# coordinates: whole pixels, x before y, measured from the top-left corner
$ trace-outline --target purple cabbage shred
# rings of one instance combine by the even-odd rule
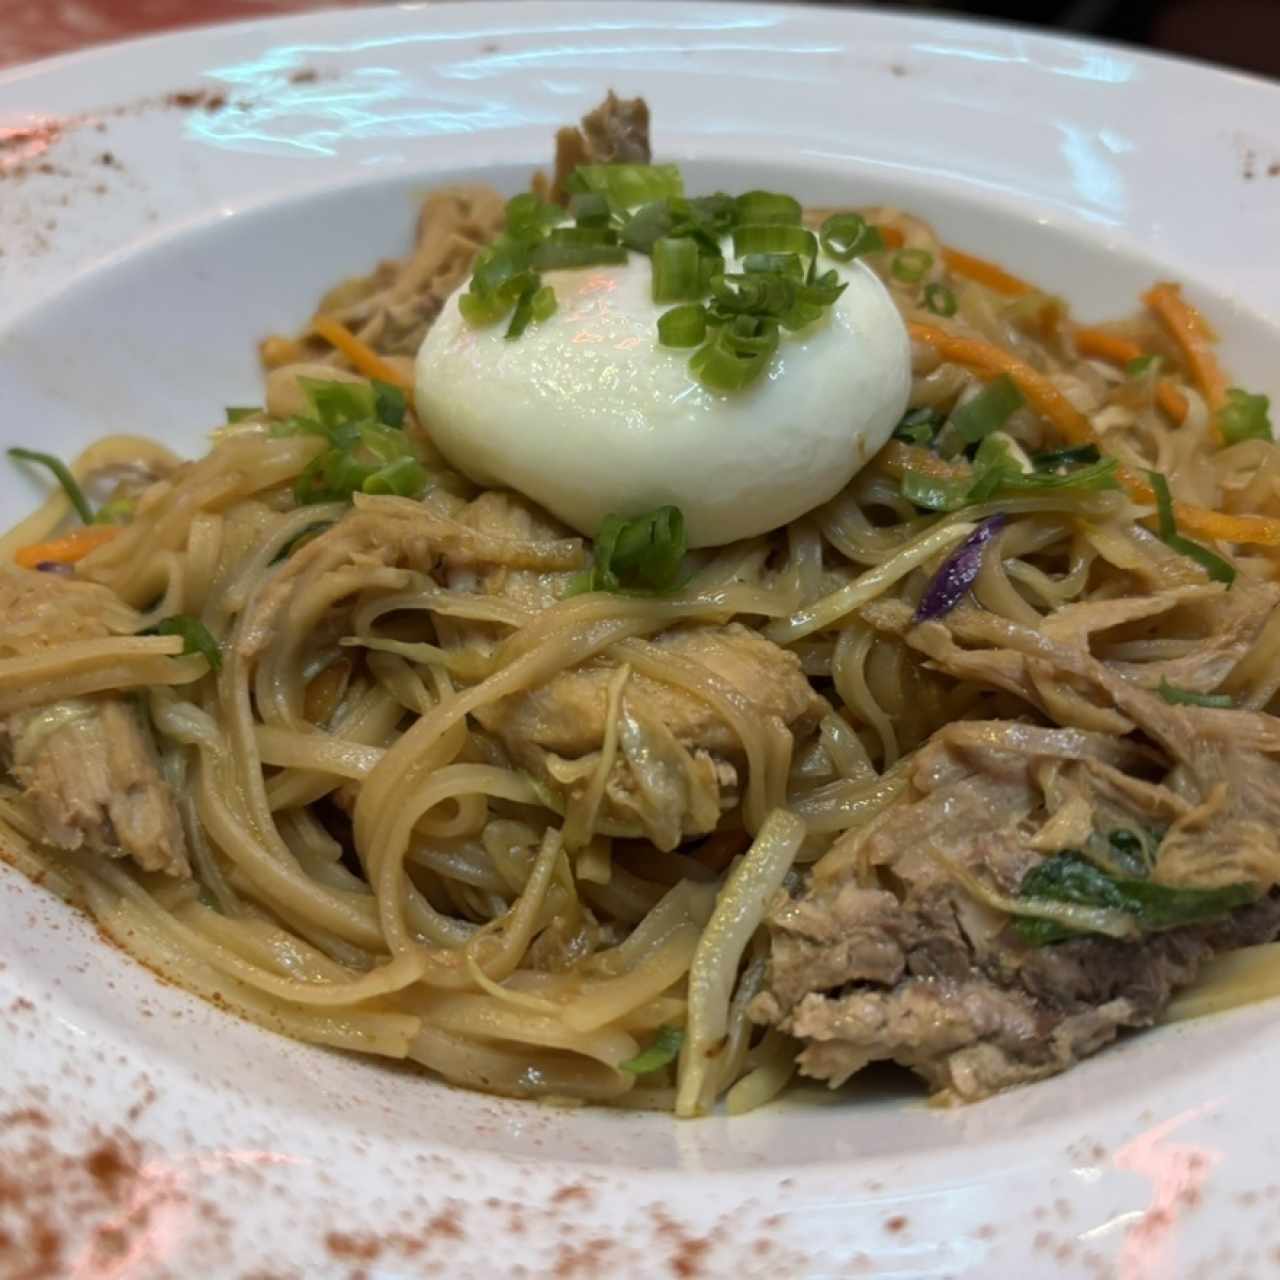
[[[913,622],[919,623],[936,619],[946,614],[958,604],[970,590],[980,571],[985,545],[1005,526],[1006,518],[1003,514],[996,514],[983,521],[957,548],[942,566],[926,590],[915,612]]]

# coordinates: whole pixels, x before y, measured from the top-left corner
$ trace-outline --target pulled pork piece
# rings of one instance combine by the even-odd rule
[[[111,857],[131,856],[142,869],[183,877],[190,874],[182,828],[170,788],[162,778],[148,731],[130,703],[118,697],[73,699],[36,710],[17,713],[0,722],[0,747],[5,753],[12,773],[35,808],[50,844],[68,850],[84,849]]]
[[[742,750],[736,735],[708,704],[693,693],[638,672],[629,673],[616,693],[610,694],[622,671],[619,660],[603,657],[555,675],[544,684],[475,711],[476,721],[499,743],[510,760],[544,786],[569,816],[584,802],[601,767],[607,768],[596,827],[616,835],[646,835],[659,849],[674,849],[684,838],[713,831],[723,811],[737,803]],[[657,635],[650,643],[661,654],[693,664],[749,705],[755,717],[775,719],[801,733],[815,725],[826,707],[805,678],[798,659],[746,627],[730,626],[679,626]],[[534,613],[560,600],[571,575],[563,572],[537,572],[496,562],[479,546],[448,555],[447,576],[451,589],[503,597]],[[562,531],[543,512],[513,495],[492,492],[481,495],[459,516],[459,522],[486,534],[498,545],[556,545]],[[454,627],[462,643],[490,649],[504,630],[490,623]],[[615,752],[604,760],[611,700],[617,700]]]
[[[106,586],[51,573],[0,567],[0,656],[30,656],[68,642],[133,634],[138,628],[138,614]]]
[[[620,99],[611,89],[604,102],[582,118],[580,128],[564,127],[556,134],[555,176],[551,194],[554,200],[564,203],[569,195],[565,183],[575,167],[582,164],[624,163],[647,164],[651,161],[648,106],[642,98]]]
[[[1071,609],[1060,610],[1037,631],[967,606],[942,621],[913,626],[908,608],[888,602],[863,612],[873,624],[896,632],[946,673],[1017,693],[1047,717],[1079,728],[1049,728],[1009,721],[959,722],[940,730],[903,766],[909,786],[874,822],[837,842],[797,897],[783,899],[771,913],[771,969],[752,1016],[801,1039],[800,1071],[837,1085],[871,1061],[891,1059],[914,1070],[946,1097],[965,1101],[1060,1071],[1111,1041],[1122,1028],[1151,1025],[1176,991],[1194,981],[1203,960],[1220,950],[1271,940],[1280,928],[1280,720],[1257,712],[1171,705],[1089,653],[1089,627],[1072,628]],[[1249,884],[1258,899],[1210,921],[1117,938],[1085,933],[1051,945],[1033,946],[999,906],[1017,896],[1026,874],[1063,849],[1097,849],[1119,832],[1146,835],[1155,850],[1147,872],[1152,885],[1199,891]],[[1125,621],[1082,604],[1074,621]]]

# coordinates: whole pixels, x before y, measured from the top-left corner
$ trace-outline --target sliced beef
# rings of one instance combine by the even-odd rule
[[[1071,606],[1035,630],[972,607],[957,609],[943,621],[914,626],[907,608],[890,602],[864,611],[871,624],[896,632],[946,674],[1017,694],[1034,714],[1064,727],[1006,721],[956,723],[939,731],[906,765],[908,788],[876,821],[837,842],[800,893],[779,903],[772,914],[770,978],[752,1013],[804,1041],[800,1070],[836,1085],[873,1060],[892,1059],[917,1071],[935,1090],[965,1100],[1062,1070],[1130,1027],[1149,1025],[1213,952],[1272,939],[1280,929],[1280,720],[1258,712],[1169,705],[1129,671],[1094,655],[1101,636],[1144,618],[1214,598],[1224,611],[1223,634],[1205,638],[1206,651],[1238,660],[1269,614],[1274,597],[1224,604],[1220,593],[1193,588],[1147,606]],[[1255,904],[1216,923],[1121,939],[1091,935],[1039,949],[1023,942],[998,906],[1044,856],[1120,829],[1162,832],[1152,878],[1172,886],[1205,888],[1250,881],[1262,894]]]
[[[0,723],[0,747],[13,775],[35,808],[50,844],[69,850],[82,849],[112,857],[130,856],[143,869],[178,876],[189,875],[184,835],[171,791],[161,775],[148,729],[131,703],[124,698],[104,697],[73,700],[11,715]]]

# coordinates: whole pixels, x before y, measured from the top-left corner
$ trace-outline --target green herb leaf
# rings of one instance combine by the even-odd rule
[[[225,411],[227,425],[233,425],[264,413],[264,409],[260,406],[226,406]]]
[[[1264,395],[1250,393],[1238,387],[1234,387],[1227,390],[1227,402],[1217,411],[1216,424],[1225,444],[1230,445],[1249,439],[1262,439],[1270,441],[1274,438],[1269,416],[1269,398]]]
[[[703,292],[700,280],[698,245],[690,238],[663,237],[655,242],[652,249],[652,300],[658,304],[699,300]]]
[[[1113,876],[1097,867],[1075,850],[1067,850],[1045,859],[1025,874],[1018,891],[1019,898],[1081,905],[1121,911],[1133,917],[1141,931],[1151,932],[1214,920],[1256,900],[1257,892],[1252,885],[1240,884],[1213,889],[1174,888],[1142,879]],[[1014,926],[1025,940],[1037,946],[1081,936],[1081,932],[1054,921],[1019,917]]]
[[[734,202],[736,222],[740,224],[778,224],[798,226],[802,220],[802,208],[799,202],[789,195],[759,190],[754,190],[738,196]]]
[[[1173,685],[1163,678],[1158,688],[1159,695],[1170,704],[1194,705],[1208,708],[1229,709],[1233,707],[1233,700],[1228,694],[1218,694],[1202,693]]]
[[[509,200],[506,206],[505,230],[507,235],[519,240],[540,240],[548,229],[564,221],[564,211],[557,206],[542,201],[531,193],[522,193]]]
[[[689,370],[709,389],[721,392],[739,391],[752,384],[763,374],[779,344],[779,325],[774,319],[740,314],[719,327],[706,342],[689,359]]]
[[[199,654],[205,657],[214,671],[221,670],[222,656],[218,643],[210,632],[200,620],[189,615],[179,614],[165,619],[141,633],[145,635],[180,636],[184,642],[182,655]]]
[[[33,463],[43,466],[50,470],[83,522],[87,524],[95,522],[93,512],[79,484],[64,463],[54,455],[19,447],[12,447],[7,450],[7,454],[11,459]]]
[[[663,345],[676,348],[696,347],[704,341],[707,331],[707,315],[704,307],[695,302],[670,309],[661,315],[657,322],[659,342]]]
[[[634,518],[608,515],[602,523],[594,543],[592,568],[576,586],[576,590],[622,592],[665,592],[677,588],[683,580],[687,538],[682,512],[675,506],[664,506]]]
[[[1236,577],[1236,571],[1230,563],[1208,548],[1185,537],[1178,532],[1171,494],[1167,480],[1160,472],[1148,471],[1148,477],[1156,498],[1158,522],[1158,537],[1174,550],[1200,564],[1212,580],[1223,582],[1229,587]]]
[[[646,1075],[667,1066],[677,1058],[686,1035],[682,1029],[670,1026],[662,1026],[659,1030],[650,1045],[635,1057],[618,1065],[619,1069],[635,1075]]]
[[[611,210],[607,198],[600,192],[581,192],[570,196],[569,213],[579,227],[601,227],[608,226],[611,220]]]

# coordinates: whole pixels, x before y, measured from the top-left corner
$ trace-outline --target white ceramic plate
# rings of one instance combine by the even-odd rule
[[[1254,80],[1109,48],[977,26],[828,9],[527,3],[341,12],[167,36],[10,71],[0,78],[0,436],[68,453],[106,429],[155,433],[195,452],[223,406],[254,397],[254,337],[301,321],[319,288],[406,244],[416,197],[436,180],[482,174],[514,190],[548,156],[550,132],[613,88],[649,97],[661,155],[683,162],[694,186],[774,184],[817,200],[893,200],[932,217],[953,244],[987,253],[1070,297],[1087,316],[1124,311],[1153,276],[1182,278],[1222,330],[1241,379],[1274,393],[1280,294],[1280,91]],[[167,986],[100,941],[85,920],[0,866],[0,1277],[333,1276],[783,1277],[1110,1276],[1131,1280],[1268,1275],[1280,1260],[1280,1180],[1270,1087],[1280,1066],[1274,1006],[1134,1038],[1065,1076],[956,1112],[934,1112],[892,1091],[806,1092],[750,1117],[678,1124],[663,1117],[507,1103],[452,1091],[418,1075],[295,1045],[228,1018]],[[37,498],[27,480],[0,471],[0,509],[7,524]]]

